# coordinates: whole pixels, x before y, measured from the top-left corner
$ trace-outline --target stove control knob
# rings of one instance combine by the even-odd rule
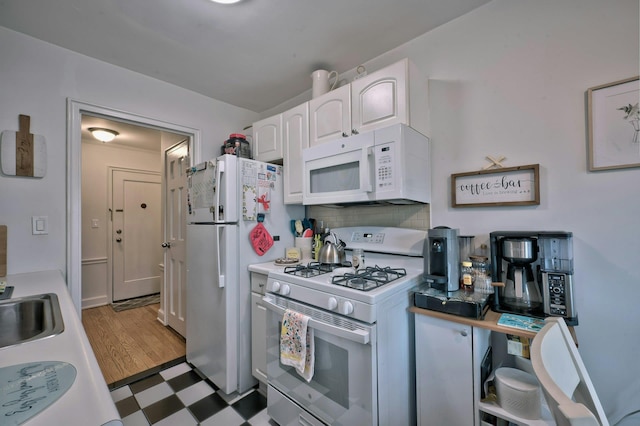
[[[271,289],[274,292],[278,292],[280,288],[280,283],[276,281],[275,280],[272,284]]]
[[[334,297],[330,297],[328,300],[327,308],[330,310],[334,310],[337,308],[338,304],[337,299]]]
[[[280,289],[279,292],[280,294],[285,296],[289,295],[290,291],[290,289],[289,285],[285,284],[283,284]]]
[[[341,313],[344,315],[348,315],[352,313],[353,313],[354,308],[352,303],[348,301],[345,301],[342,305],[341,309]]]

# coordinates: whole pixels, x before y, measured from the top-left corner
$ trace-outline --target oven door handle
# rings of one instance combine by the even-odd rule
[[[320,331],[324,332],[362,344],[369,344],[370,340],[370,332],[366,330],[351,330],[341,327],[310,317],[308,324],[308,326]],[[286,310],[272,302],[273,299],[269,296],[264,296],[259,304],[264,307],[282,316],[283,316]]]

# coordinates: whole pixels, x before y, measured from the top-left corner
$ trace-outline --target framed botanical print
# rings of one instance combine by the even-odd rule
[[[595,171],[636,167],[640,167],[640,83],[638,76],[590,88],[587,92],[589,157],[589,171]]]

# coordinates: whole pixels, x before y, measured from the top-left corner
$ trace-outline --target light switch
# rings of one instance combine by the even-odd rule
[[[32,216],[32,235],[41,235],[48,234],[48,216]]]

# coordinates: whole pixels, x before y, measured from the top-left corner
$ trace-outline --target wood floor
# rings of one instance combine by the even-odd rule
[[[157,314],[160,304],[155,304],[117,312],[109,305],[82,310],[82,322],[104,377],[108,385],[181,357],[185,356],[185,339],[170,328],[162,325],[157,319]]]

